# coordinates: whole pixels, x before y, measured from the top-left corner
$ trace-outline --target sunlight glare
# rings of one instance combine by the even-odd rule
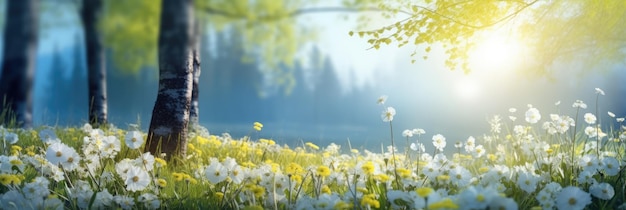
[[[506,72],[514,69],[515,66],[519,64],[520,48],[519,43],[510,37],[493,35],[493,36],[485,37],[482,42],[479,42],[470,57],[470,66],[473,71],[492,73],[497,72]]]
[[[458,81],[456,87],[456,92],[458,96],[462,99],[467,100],[472,100],[477,99],[480,93],[480,88],[479,84],[475,81],[471,79],[467,78],[463,78]]]

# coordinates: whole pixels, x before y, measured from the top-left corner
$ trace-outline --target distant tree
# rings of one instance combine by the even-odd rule
[[[16,126],[23,127],[32,127],[32,99],[33,77],[35,69],[36,52],[38,43],[38,0],[23,0],[21,1],[8,1],[6,11],[6,23],[4,37],[4,46],[2,67],[0,77],[0,109],[1,115],[0,124],[7,124],[11,122],[11,118],[15,117]]]
[[[96,127],[102,124],[107,124],[107,111],[108,113],[107,104],[106,69],[105,55],[102,35],[99,29],[99,25],[103,14],[103,4],[102,0],[83,0],[80,14],[84,29],[87,60],[88,78],[89,123]]]

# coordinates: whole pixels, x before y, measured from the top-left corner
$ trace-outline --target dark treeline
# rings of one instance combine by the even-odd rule
[[[202,71],[200,81],[200,123],[205,125],[214,124],[250,124],[255,121],[266,123],[279,122],[306,126],[367,125],[378,121],[372,121],[372,115],[364,115],[366,109],[374,109],[377,95],[372,94],[372,87],[345,89],[341,84],[331,59],[321,53],[319,49],[313,48],[310,53],[308,66],[299,61],[290,67],[282,66],[278,68],[290,68],[296,84],[288,91],[284,91],[286,87],[275,87],[273,79],[259,70],[260,62],[253,60],[243,62],[244,53],[240,42],[227,33],[219,33],[210,39],[206,35],[201,48],[202,62]],[[50,67],[45,78],[50,78],[45,84],[46,93],[39,103],[44,105],[39,107],[39,113],[44,115],[38,124],[53,125],[80,125],[87,122],[86,89],[86,71],[84,63],[79,61],[84,60],[84,53],[79,43],[73,48],[59,50],[51,56]],[[146,130],[155,100],[158,80],[157,71],[153,68],[145,68],[137,74],[131,74],[117,68],[110,59],[107,66],[110,122],[124,129],[128,124],[140,124]]]

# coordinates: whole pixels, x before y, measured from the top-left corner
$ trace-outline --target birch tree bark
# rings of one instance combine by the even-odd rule
[[[186,153],[187,139],[187,129],[189,121],[189,111],[192,93],[194,64],[193,41],[194,32],[193,27],[194,16],[193,11],[193,2],[189,0],[163,0],[158,43],[159,81],[159,87],[148,134],[145,150],[157,156],[164,152],[166,160],[175,157],[184,157]]]
[[[199,82],[201,71],[201,57],[200,53],[201,37],[202,34],[199,20],[196,18],[194,23],[193,46],[193,84],[191,101],[190,108],[190,125],[193,130],[199,123]]]
[[[0,120],[0,124],[6,124],[11,123],[14,118],[15,126],[27,128],[32,126],[32,99],[33,81],[36,59],[36,53],[38,42],[38,0],[22,0],[18,1],[7,1],[6,16],[6,23],[4,35],[4,46],[2,67],[0,75],[0,114],[4,118]]]
[[[107,124],[107,100],[106,77],[106,66],[105,55],[103,45],[103,39],[98,27],[102,14],[102,0],[83,0],[81,12],[80,11],[81,17],[84,27],[86,52],[87,56],[88,80],[89,123],[95,127]]]

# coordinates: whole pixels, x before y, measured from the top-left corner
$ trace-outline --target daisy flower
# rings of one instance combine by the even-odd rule
[[[562,189],[558,195],[556,201],[556,207],[560,210],[580,210],[584,209],[587,205],[591,204],[591,198],[590,194],[584,191],[577,187],[569,186]]]
[[[597,120],[596,116],[594,114],[590,113],[586,113],[584,116],[584,119],[586,123],[591,124],[595,124]]]
[[[377,104],[384,105],[384,104],[386,101],[388,97],[387,95],[384,95],[380,96],[377,100]]]
[[[8,132],[4,134],[4,141],[10,144],[16,144],[19,139],[17,134],[10,132]]]
[[[56,143],[53,143],[49,146],[48,147],[46,151],[46,159],[51,163],[55,165],[57,165],[68,160],[67,159],[73,149],[75,154],[76,153],[74,149],[64,144],[59,142],[54,142]]]
[[[389,122],[393,121],[393,117],[395,116],[396,112],[396,110],[392,107],[388,107],[382,112],[381,117],[384,122]]]
[[[127,146],[131,149],[137,149],[141,147],[144,142],[143,136],[141,132],[137,131],[131,131],[127,133],[125,137],[125,142]]]
[[[444,136],[440,134],[437,134],[433,136],[432,141],[433,139],[433,144],[439,151],[443,151],[443,150],[446,146],[446,140]]]
[[[528,109],[525,114],[525,118],[526,122],[531,123],[529,124],[534,124],[538,122],[541,118],[541,115],[538,109],[532,107]]]
[[[604,200],[610,200],[615,194],[615,192],[613,186],[608,183],[594,183],[589,189],[590,193],[595,197]]]
[[[216,184],[221,182],[225,180],[228,176],[228,171],[226,167],[225,167],[215,159],[212,159],[212,160],[210,165],[206,167],[205,172],[206,177],[211,183]]]
[[[133,192],[140,191],[146,188],[150,183],[151,182],[149,174],[143,169],[139,167],[133,166],[131,166],[128,171],[127,173],[126,180],[126,189]]]

